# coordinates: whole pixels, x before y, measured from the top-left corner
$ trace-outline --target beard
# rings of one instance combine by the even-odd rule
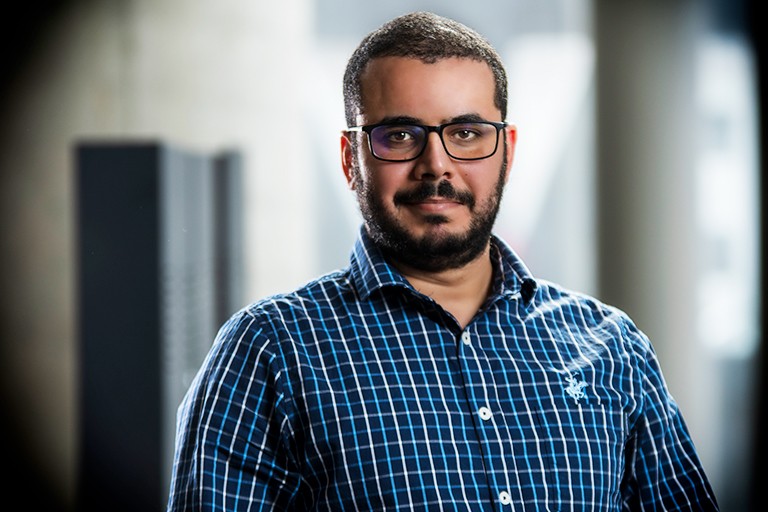
[[[505,184],[506,162],[504,157],[493,194],[483,204],[478,204],[472,192],[457,189],[448,181],[430,182],[422,181],[416,189],[396,193],[393,199],[395,207],[436,197],[457,201],[469,209],[471,217],[470,224],[466,231],[461,233],[449,233],[438,230],[429,230],[420,237],[414,235],[393,215],[388,212],[383,202],[371,185],[369,180],[358,180],[363,185],[357,188],[358,203],[368,234],[387,259],[394,260],[423,271],[435,272],[462,267],[477,258],[487,247],[499,209]],[[424,217],[426,222],[435,226],[448,223],[450,219],[438,213]],[[360,179],[360,170],[355,169]]]

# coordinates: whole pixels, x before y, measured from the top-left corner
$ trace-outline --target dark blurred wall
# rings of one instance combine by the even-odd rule
[[[751,451],[751,473],[748,505],[750,510],[764,510],[768,503],[764,485],[765,481],[763,464],[768,456],[768,441],[763,433],[768,432],[768,348],[765,335],[765,323],[768,318],[768,294],[768,272],[763,255],[761,278],[761,320],[763,324],[761,331],[761,340],[757,360],[757,376],[755,390],[756,416],[754,423],[754,444]],[[758,7],[763,4],[757,0],[745,0],[746,7],[744,11],[747,30],[753,43],[756,64],[759,96],[759,146],[761,150],[760,170],[761,194],[761,254],[766,256],[768,233],[765,220],[768,216],[764,181],[768,173],[768,156],[764,153],[768,145],[768,72],[767,45],[765,25],[765,7]]]

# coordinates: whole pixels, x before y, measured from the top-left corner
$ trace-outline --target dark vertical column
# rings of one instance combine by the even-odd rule
[[[80,372],[80,464],[78,478],[78,510],[142,511],[163,510],[167,504],[175,437],[176,413],[184,395],[214,340],[222,301],[227,302],[235,272],[228,270],[217,278],[215,261],[225,256],[221,265],[240,260],[240,246],[232,247],[230,239],[240,203],[233,200],[224,205],[231,210],[225,215],[216,215],[216,184],[213,158],[160,144],[90,143],[77,149],[79,284]],[[226,172],[225,182],[236,187],[236,180]],[[235,194],[231,190],[221,193],[223,201]]]
[[[214,216],[215,220],[214,235],[214,243],[217,249],[215,259],[217,290],[218,295],[217,300],[216,322],[219,326],[244,305],[244,262],[242,257],[244,236],[243,215],[242,169],[243,165],[241,153],[234,151],[223,151],[214,158]]]
[[[152,145],[125,148],[95,145],[78,147],[77,151],[79,286],[80,373],[79,392],[80,427],[79,446],[78,510],[157,510],[162,492],[160,423],[162,393],[158,352],[161,322],[157,284],[159,280],[159,147]]]

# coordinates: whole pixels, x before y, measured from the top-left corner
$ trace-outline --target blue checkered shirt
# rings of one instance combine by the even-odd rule
[[[327,275],[290,294],[271,297],[245,308],[224,325],[180,409],[169,510],[437,510],[561,510],[717,510],[716,502],[678,408],[668,391],[650,342],[623,313],[596,300],[533,278],[511,249],[496,237],[492,239],[493,291],[472,322],[464,329],[432,299],[419,293],[392,267],[361,230],[347,269]]]

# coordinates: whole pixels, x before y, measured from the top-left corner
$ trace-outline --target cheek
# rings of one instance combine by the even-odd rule
[[[361,177],[365,182],[365,187],[374,192],[376,196],[384,200],[385,202],[406,186],[410,171],[397,165],[382,165],[377,161],[373,163],[365,162],[364,167],[361,172]]]
[[[497,161],[492,165],[462,170],[461,175],[464,184],[475,196],[477,200],[482,201],[496,194],[501,176],[501,169],[502,161]]]
[[[385,195],[393,195],[398,189],[398,181],[393,179],[392,174],[382,173],[373,173],[371,176],[371,183],[380,194]]]

